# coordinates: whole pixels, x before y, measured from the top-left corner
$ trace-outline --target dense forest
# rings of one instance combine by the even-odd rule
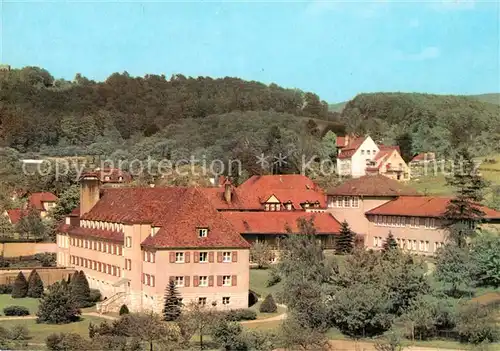
[[[420,94],[412,93],[375,93],[373,94],[360,94],[347,103],[342,113],[342,121],[347,125],[347,129],[360,134],[368,133],[375,139],[390,143],[395,141],[405,133],[411,140],[411,153],[433,151],[442,156],[452,156],[459,146],[468,145],[474,155],[486,155],[500,151],[500,106],[494,104],[483,102],[471,97],[461,96]]]
[[[264,152],[277,143],[290,145],[299,142],[295,149],[312,148],[303,141],[318,143],[329,129],[337,135],[352,132],[361,135],[368,133],[377,141],[402,145],[406,159],[421,151],[434,151],[441,156],[451,156],[458,146],[467,144],[475,155],[484,155],[497,152],[500,145],[500,106],[466,97],[422,94],[386,93],[360,94],[346,104],[341,113],[333,110],[314,93],[233,78],[188,77],[174,74],[169,80],[165,76],[151,75],[132,77],[126,72],[113,74],[103,82],[94,82],[77,73],[73,81],[57,80],[46,70],[35,66],[0,73],[0,146],[9,147],[28,157],[37,155],[56,156],[92,155],[109,157],[113,153],[120,158],[129,157],[143,157],[147,154],[176,158],[188,154],[205,155],[209,158],[227,159],[243,149],[257,153]]]

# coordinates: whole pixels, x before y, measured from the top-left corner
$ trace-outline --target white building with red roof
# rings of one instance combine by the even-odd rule
[[[393,179],[400,180],[410,180],[410,172],[408,166],[402,158],[398,146],[392,146],[377,144],[370,136],[362,137],[345,136],[337,138],[337,145],[339,152],[337,159],[337,169],[339,174],[343,176],[350,176],[354,178],[360,177],[369,174],[382,174]]]

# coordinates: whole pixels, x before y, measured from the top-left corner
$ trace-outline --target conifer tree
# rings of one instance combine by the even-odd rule
[[[129,314],[129,310],[127,306],[128,305],[123,304],[120,308],[119,313],[120,316],[125,314]]]
[[[64,280],[61,282],[57,282],[50,286],[47,294],[42,297],[37,314],[37,323],[57,324],[68,323],[77,320],[80,314],[80,311],[74,301],[70,294],[70,290]]]
[[[398,245],[391,231],[389,231],[389,233],[386,239],[383,244],[383,252],[387,252],[398,249]]]
[[[484,213],[478,205],[483,199],[483,190],[487,186],[478,171],[475,163],[468,151],[464,148],[458,152],[458,159],[453,163],[452,176],[447,178],[447,186],[454,188],[455,196],[450,201],[446,209],[444,216],[445,221],[443,227],[447,230],[449,239],[455,243],[460,247],[465,247],[468,238],[475,234],[475,230],[484,217]]]
[[[354,246],[354,234],[351,230],[346,220],[344,220],[341,224],[340,232],[335,244],[336,254],[349,254],[353,252]]]
[[[171,280],[166,288],[165,292],[165,296],[163,314],[165,321],[173,321],[177,320],[181,313],[181,304],[179,300],[179,294],[176,286],[175,281]]]
[[[38,298],[42,297],[44,291],[44,287],[43,282],[40,277],[37,271],[34,268],[30,274],[29,278],[28,279],[28,289],[27,296],[30,297],[34,298]]]
[[[91,304],[90,293],[90,289],[89,284],[83,271],[76,272],[72,277],[70,284],[69,283],[71,296],[74,300],[78,308],[79,307],[89,307]]]
[[[28,290],[28,283],[23,273],[19,272],[18,276],[17,276],[13,285],[12,294],[11,296],[14,298],[23,298],[27,296]]]
[[[263,313],[273,313],[277,311],[277,306],[272,295],[273,294],[268,294],[260,306],[259,311]]]

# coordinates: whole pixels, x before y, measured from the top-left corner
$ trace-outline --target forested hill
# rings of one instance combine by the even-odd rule
[[[293,89],[285,89],[274,84],[268,85],[253,81],[246,81],[236,78],[213,79],[209,77],[188,78],[182,75],[174,75],[170,79],[157,75],[147,75],[143,77],[132,77],[125,72],[113,74],[103,82],[94,82],[78,74],[73,81],[57,80],[46,70],[34,66],[0,73],[0,146],[12,147],[22,152],[37,151],[41,148],[82,146],[106,139],[120,139],[127,140],[151,135],[174,123],[187,119],[201,119],[211,115],[218,115],[236,111],[268,111],[324,120],[333,119],[335,114],[328,112],[328,105],[315,94]]]
[[[424,151],[435,151],[442,156],[451,155],[459,146],[468,145],[476,155],[484,155],[500,151],[500,106],[480,101],[471,97],[447,95],[436,95],[412,93],[374,93],[372,94],[361,94],[348,102],[341,115],[341,121],[345,122],[348,130],[353,131],[359,134],[368,133],[376,139],[389,142],[410,137],[412,141],[412,154]]]

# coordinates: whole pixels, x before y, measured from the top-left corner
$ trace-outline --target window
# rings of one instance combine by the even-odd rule
[[[357,198],[356,196],[352,198],[352,207],[356,208],[359,207],[359,203],[358,196]]]
[[[412,243],[412,250],[416,250],[417,244],[417,240],[413,240]]]
[[[223,286],[229,286],[233,285],[231,283],[231,276],[223,276]]]
[[[184,253],[182,252],[176,252],[175,255],[175,262],[178,263],[184,263]]]
[[[344,207],[342,206],[343,202],[342,197],[337,197],[336,202],[337,200],[337,207]]]
[[[425,228],[430,228],[430,218],[425,218]]]
[[[425,245],[424,249],[427,253],[429,250],[429,241],[425,241]]]
[[[435,219],[436,218],[430,218],[430,228],[436,228]]]
[[[207,237],[208,233],[208,229],[206,228],[198,228],[198,235],[200,238],[205,237]]]
[[[401,239],[400,245],[401,249],[404,249],[406,244],[406,239]]]
[[[155,277],[156,276],[152,275],[150,277],[150,285],[151,287],[155,287]]]
[[[222,300],[222,304],[224,305],[228,305],[230,302],[230,297],[223,297]]]
[[[204,287],[208,286],[208,277],[206,276],[200,276],[199,279],[199,286]]]
[[[131,259],[126,259],[125,262],[125,269],[127,270],[131,270]]]
[[[373,239],[374,239],[373,242],[373,246],[376,247],[378,246],[378,237],[375,236]]]
[[[132,245],[132,240],[131,242],[132,238],[129,236],[127,236],[126,239],[126,245],[124,245],[128,248],[130,248]]]
[[[269,204],[266,203],[265,206],[265,211],[269,211]]]
[[[184,276],[176,276],[175,279],[175,285],[178,287],[183,287],[184,285]]]
[[[376,153],[376,150],[373,150],[373,155],[377,154]]]
[[[407,244],[407,249],[410,250],[412,249],[412,240],[408,239]]]
[[[344,207],[350,207],[350,198],[348,197],[344,197]]]
[[[208,253],[206,252],[200,252],[199,255],[199,260],[200,264],[202,262],[208,262]]]
[[[370,150],[365,151],[367,152],[367,155],[370,155]]]
[[[419,244],[419,251],[424,251],[424,241],[421,240]]]
[[[231,252],[223,252],[223,262],[230,262],[232,261]]]
[[[198,304],[203,306],[206,305],[207,299],[206,297],[199,297],[198,300]]]

